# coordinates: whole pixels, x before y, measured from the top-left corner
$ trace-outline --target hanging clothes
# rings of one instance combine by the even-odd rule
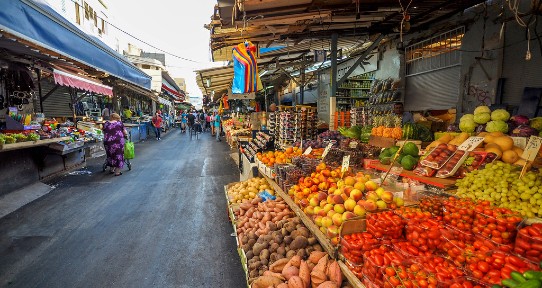
[[[258,73],[257,60],[255,54],[257,47],[247,40],[245,43],[241,43],[235,47],[233,49],[234,75],[232,87],[232,93],[237,94],[245,94],[260,91],[263,87]]]

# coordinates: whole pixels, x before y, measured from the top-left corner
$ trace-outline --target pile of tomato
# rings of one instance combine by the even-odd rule
[[[364,257],[363,274],[367,277],[374,283],[380,287],[382,287],[383,281],[383,276],[384,268],[388,266],[395,265],[400,265],[404,258],[400,253],[396,251],[391,247],[386,245],[383,245],[379,247],[364,253]]]
[[[380,242],[379,240],[373,237],[373,235],[367,232],[360,233],[356,233],[345,235],[341,238],[341,252],[346,259],[350,262],[354,264],[363,264],[363,252],[370,250],[378,246]]]
[[[542,223],[535,223],[531,225],[523,227],[519,230],[516,239],[514,248],[514,252],[520,255],[523,255],[527,258],[533,261],[537,262],[542,261]]]
[[[523,273],[528,270],[535,270],[539,267],[533,263],[523,258],[507,253],[500,251],[490,251],[483,254],[472,257],[469,261],[467,269],[472,276],[485,282],[491,284],[497,284],[501,283],[502,279],[506,279],[509,278],[512,271],[516,271]]]
[[[367,231],[373,235],[377,238],[386,238],[397,239],[402,237],[403,233],[403,229],[405,224],[403,219],[392,211],[385,211],[387,212],[373,213],[367,215]]]
[[[410,260],[406,260],[399,265],[395,265],[387,266],[384,270],[384,288],[399,287],[420,287],[437,288],[438,280],[432,275],[425,270],[422,265]]]
[[[497,243],[509,244],[513,243],[513,238],[515,235],[518,226],[522,219],[519,215],[507,208],[491,207],[485,207],[481,205],[477,205],[475,208],[476,213],[472,228],[472,232],[481,234],[483,236]]]
[[[418,248],[418,247],[407,241],[400,241],[402,242],[397,242],[393,243],[393,248],[394,248],[404,256],[407,258],[413,257],[428,256],[432,255],[432,251],[427,250],[427,249],[424,251]]]
[[[405,231],[406,239],[411,243],[422,251],[434,251],[441,245],[444,240],[442,236],[441,230],[444,229],[443,223],[437,221],[432,219],[425,219],[423,220],[409,221],[406,227]]]
[[[475,212],[474,207],[476,204],[474,201],[467,198],[463,198],[459,199],[458,198],[450,197],[448,200],[444,201],[444,207],[443,218],[445,223],[455,227],[463,231],[471,232],[475,216]]]
[[[442,217],[443,215],[443,200],[445,200],[441,197],[429,196],[424,196],[420,199],[419,204],[419,208],[420,206],[421,211],[430,213],[434,216],[437,216]]]

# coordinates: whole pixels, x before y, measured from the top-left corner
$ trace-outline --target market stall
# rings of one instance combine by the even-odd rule
[[[531,280],[540,268],[538,262],[542,260],[542,252],[537,250],[540,216],[542,176],[538,170],[542,155],[542,138],[533,135],[540,119],[532,119],[525,124],[533,128],[509,133],[514,137],[499,131],[448,133],[436,133],[434,141],[424,143],[419,140],[391,139],[392,147],[380,147],[369,144],[372,139],[360,128],[343,129],[339,132],[328,131],[311,140],[283,150],[275,150],[256,141],[261,150],[254,154],[258,169],[263,178],[251,179],[227,187],[228,203],[232,210],[232,220],[241,238],[249,220],[237,218],[250,210],[248,201],[263,201],[270,195],[278,198],[310,233],[330,259],[335,259],[343,277],[351,287],[400,287],[408,282],[417,287],[453,287],[457,284],[477,287]],[[491,120],[511,123],[524,120],[520,117],[511,117],[500,110],[487,111],[481,106],[475,113],[488,113]],[[426,130],[407,125],[402,128],[402,138],[419,139]],[[259,264],[245,266],[249,283],[253,283],[261,272],[269,269]],[[281,275],[267,273],[263,275],[281,278]],[[247,255],[240,252],[246,264]],[[249,181],[259,181],[256,186]],[[341,287],[335,282],[332,287]]]

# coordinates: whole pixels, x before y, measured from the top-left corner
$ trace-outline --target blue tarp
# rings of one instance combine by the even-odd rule
[[[101,71],[146,89],[151,90],[151,77],[140,70],[118,53],[106,45],[100,40],[83,32],[51,8],[42,0],[0,0],[0,29],[45,48],[51,50]]]

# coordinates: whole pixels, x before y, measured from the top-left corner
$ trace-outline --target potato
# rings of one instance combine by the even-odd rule
[[[268,260],[269,258],[270,253],[268,249],[263,249],[259,255],[260,259],[260,260],[264,260],[262,259]]]
[[[260,255],[261,251],[268,248],[268,244],[266,243],[256,243],[253,247],[252,252],[253,250],[254,255]]]
[[[260,259],[261,264],[264,265],[268,265],[269,261],[268,259],[264,258],[262,259]]]
[[[307,239],[308,241],[308,245],[313,245],[318,243],[317,239],[314,237],[309,237]]]
[[[297,255],[304,259],[306,256],[307,255],[305,249],[298,249],[296,255]]]
[[[285,236],[283,240],[284,243],[288,245],[291,243],[292,243],[293,239],[291,236]]]
[[[260,261],[256,261],[254,262],[251,264],[250,264],[248,268],[250,269],[248,270],[256,270],[260,268],[261,264],[261,262]],[[257,258],[252,258],[255,259]]]
[[[281,246],[277,243],[273,242],[270,243],[272,243],[269,249],[269,252],[272,253],[277,251],[277,249]]]
[[[298,236],[291,242],[290,247],[290,248],[294,250],[303,249],[308,245],[308,239],[303,236]]]
[[[296,251],[292,250],[289,250],[286,254],[286,258],[291,258],[296,255]]]
[[[253,254],[252,250],[248,250],[250,251],[246,252],[246,258],[250,260],[250,259],[254,258],[254,252]]]
[[[286,255],[286,251],[284,247],[282,246],[281,246],[278,248],[277,249],[276,253],[280,255],[284,255],[282,256]]]

